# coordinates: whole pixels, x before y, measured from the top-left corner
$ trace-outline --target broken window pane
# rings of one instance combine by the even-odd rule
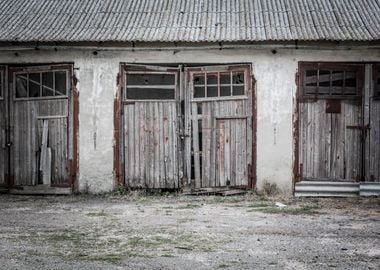
[[[29,97],[39,97],[40,95],[41,81],[40,73],[30,73],[29,76]]]
[[[201,98],[205,97],[205,87],[201,86],[203,87],[194,87],[194,98]]]
[[[233,84],[244,84],[244,73],[233,73],[233,77],[232,78]]]
[[[173,74],[127,74],[127,85],[175,85],[175,75]]]
[[[358,82],[358,72],[360,69],[360,65],[350,65],[344,64],[340,65],[336,64],[331,65],[331,67],[327,64],[323,64],[323,69],[319,70],[306,70],[304,74],[302,75],[305,80],[303,86],[304,86],[303,93],[307,95],[314,95],[323,96],[327,97],[333,95],[336,97],[345,96],[353,96],[358,95],[358,90],[357,86]]]
[[[333,71],[332,74],[332,86],[335,87],[343,87],[343,82],[344,72],[342,71]]]
[[[210,86],[212,87],[207,87],[207,97],[217,97],[218,95],[218,87],[216,86]]]
[[[56,72],[55,73],[55,95],[58,96],[63,96],[67,94],[67,79],[66,72],[64,71],[58,71]]]
[[[196,75],[198,76],[194,76],[194,85],[204,85],[205,83],[205,79],[204,75],[198,75],[200,76]]]
[[[345,81],[345,86],[348,87],[356,87],[356,73],[354,72],[346,72]]]
[[[27,74],[20,74],[16,75],[16,97],[19,98],[27,97]]]
[[[127,88],[127,99],[142,100],[159,100],[174,99],[175,97],[175,93],[174,89],[151,88],[135,88],[131,87],[133,88]]]
[[[320,70],[319,73],[319,87],[330,87],[330,71],[326,70]]]
[[[305,85],[308,86],[317,86],[318,71],[316,70],[307,70],[306,72]]]
[[[42,73],[42,96],[46,97],[47,96],[54,96],[54,90],[53,79],[54,73],[52,72],[46,72]]]

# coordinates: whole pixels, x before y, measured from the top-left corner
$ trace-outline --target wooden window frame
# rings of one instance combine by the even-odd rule
[[[379,84],[377,83],[380,78],[380,63],[378,64],[373,64],[373,70],[372,68],[373,76],[373,95],[373,99],[378,100],[380,100],[380,82]]]
[[[223,66],[210,66],[196,70],[191,70],[189,74],[190,78],[189,79],[191,83],[191,102],[197,102],[221,100],[237,100],[248,99],[247,92],[248,94],[248,83],[250,80],[250,68],[247,66],[242,66],[227,65]],[[233,73],[244,73],[244,83],[240,84],[234,84],[232,80],[233,80]],[[211,97],[207,97],[207,86],[215,87],[215,85],[218,89],[218,96]],[[230,73],[230,84],[220,84],[220,75],[224,73]],[[204,97],[194,97],[195,91],[194,92],[195,87],[205,87]],[[220,88],[223,86],[230,86],[230,96],[220,96]],[[240,95],[233,95],[233,86],[244,86],[244,94]],[[217,84],[207,84],[207,75],[217,75]],[[204,84],[196,85],[194,83],[194,77],[198,77],[204,75]]]
[[[61,99],[68,99],[71,90],[71,86],[70,69],[67,65],[49,65],[45,66],[38,66],[24,67],[12,72],[13,80],[13,97],[14,101],[42,100]],[[20,74],[27,74],[29,77],[29,73],[40,73],[41,80],[40,91],[40,97],[17,97],[16,90],[17,92],[16,85],[16,76]],[[49,72],[66,72],[66,95],[55,96],[55,91],[56,93],[54,79],[55,81],[55,76],[53,76],[54,92],[54,96],[42,96],[42,73],[46,73]],[[29,86],[27,90],[27,95],[29,95]]]
[[[4,100],[5,90],[5,74],[4,70],[1,69],[1,66],[0,68],[0,100]]]
[[[364,64],[334,63],[312,62],[299,62],[299,76],[300,98],[303,99],[353,99],[360,99],[362,96],[362,90],[364,83]],[[343,86],[338,88],[342,88],[343,92],[342,94],[332,94],[332,89],[334,89],[332,85],[332,78],[330,72],[330,79],[329,94],[319,94],[319,79],[317,78],[316,86],[306,86],[306,71],[313,70],[317,71],[318,75],[320,70],[338,71],[349,72],[356,72],[356,94],[344,94],[345,84],[345,78],[343,75]],[[306,93],[306,88],[313,89],[317,89],[316,93]]]
[[[127,66],[127,70],[124,71],[124,77],[125,83],[124,81],[125,92],[123,98],[124,101],[137,102],[161,102],[174,101],[177,99],[178,83],[178,72],[173,71],[173,72],[162,71],[156,70],[158,71],[151,70],[147,71],[141,70],[135,70],[134,71],[133,66]],[[127,75],[129,74],[144,75],[155,74],[155,75],[159,74],[174,75],[174,84],[172,85],[128,85]],[[166,89],[172,89],[174,92],[174,98],[172,99],[128,99],[127,96],[128,88],[155,89],[153,88]]]

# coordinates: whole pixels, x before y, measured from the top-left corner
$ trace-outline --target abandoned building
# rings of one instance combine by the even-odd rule
[[[107,192],[122,184],[129,188],[165,189],[233,187],[263,190],[268,185],[274,185],[284,193],[298,195],[351,195],[380,193],[380,2],[376,0],[237,0],[233,1],[219,0],[129,0],[79,0],[0,0],[0,184],[3,191],[36,193]]]

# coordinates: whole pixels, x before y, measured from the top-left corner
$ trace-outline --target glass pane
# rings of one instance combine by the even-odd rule
[[[212,87],[207,87],[207,97],[217,97],[218,95],[218,87],[214,86],[210,86]]]
[[[355,87],[357,86],[356,73],[354,72],[346,72],[345,81],[345,86],[348,87]]]
[[[170,89],[150,88],[127,88],[127,99],[146,100],[157,100],[174,99],[175,97],[175,93],[174,89]]]
[[[194,84],[197,85],[204,85],[205,83],[205,79],[204,75],[196,75],[198,76],[194,76]]]
[[[231,87],[229,86],[221,86],[220,91],[220,96],[231,96]]]
[[[127,85],[174,85],[175,83],[175,78],[174,74],[127,74]]]
[[[41,80],[40,73],[30,73],[29,76],[29,97],[39,97],[40,95],[40,89],[41,83],[40,78]]]
[[[221,73],[220,76],[220,84],[231,84],[231,82],[230,73]]]
[[[308,86],[317,86],[317,70],[307,70],[306,72],[305,85]]]
[[[205,87],[194,87],[194,98],[201,98],[205,97]]]
[[[343,87],[343,82],[344,72],[342,71],[333,71],[332,74],[332,86],[335,87]]]
[[[42,91],[42,96],[54,96],[54,90],[53,79],[54,73],[52,72],[45,72],[43,73],[42,74],[42,86],[43,84]]]
[[[0,97],[2,97],[3,93],[2,95],[3,91],[3,77],[2,79],[3,75],[1,71],[0,73]]]
[[[235,96],[239,95],[243,95],[245,94],[244,91],[244,86],[233,86],[233,95]]]
[[[232,78],[233,84],[243,84],[244,82],[244,73],[233,73],[233,77]]]
[[[42,84],[47,87],[51,88],[55,87],[53,85],[53,74],[55,73],[51,72],[46,72],[42,73]]]
[[[20,75],[16,75],[16,97],[18,98],[27,97],[27,75],[25,74],[18,74]]]
[[[58,96],[66,95],[67,93],[67,78],[66,74],[68,74],[64,71],[59,71],[55,72],[55,95]]]
[[[207,77],[207,83],[208,85],[212,84],[216,85],[217,83],[217,75],[213,74],[208,74]]]
[[[44,86],[42,88],[42,96],[46,97],[47,96],[54,96],[54,91],[50,88],[48,88]]]
[[[320,70],[319,73],[319,86],[322,87],[329,87],[330,85],[330,71],[326,70]]]

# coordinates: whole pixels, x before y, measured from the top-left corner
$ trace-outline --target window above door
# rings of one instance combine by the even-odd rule
[[[15,100],[43,99],[66,98],[68,97],[70,82],[70,70],[65,66],[53,66],[48,65],[35,67],[34,66],[22,68],[15,67],[10,69],[12,80]]]
[[[361,97],[363,84],[364,72],[364,65],[358,64],[332,63],[306,63],[302,62],[300,65],[300,85],[302,98],[312,98],[325,99],[323,98],[331,99],[335,98],[338,99],[357,98]]]
[[[189,68],[189,74],[192,94],[192,98],[194,101],[201,100],[210,100],[233,99],[247,98],[248,85],[250,73],[250,66],[227,66],[215,66],[217,67],[210,66],[202,68]]]

